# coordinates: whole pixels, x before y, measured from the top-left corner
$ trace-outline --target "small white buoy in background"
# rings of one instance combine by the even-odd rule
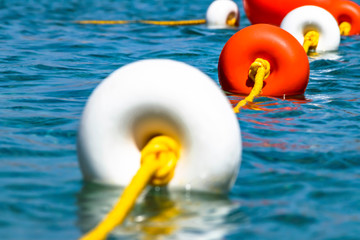
[[[230,0],[214,0],[210,5],[207,10],[206,16],[206,20],[207,24],[210,28],[217,28],[238,27],[239,25],[239,21],[240,15],[239,10],[237,5],[234,1]]]
[[[333,16],[329,12],[322,8],[315,6],[302,6],[288,13],[282,21],[280,27],[287,31],[291,34],[303,45],[305,34],[310,31],[316,31],[319,35],[319,39],[318,44],[316,48],[316,52],[335,51],[338,49],[340,42],[340,31],[337,22]]]
[[[235,180],[241,161],[241,138],[239,125],[231,106],[226,97],[212,79],[197,69],[184,63],[171,60],[144,60],[129,64],[117,70],[104,80],[94,91],[89,98],[83,113],[78,134],[78,157],[83,176],[87,180],[108,184],[127,186],[140,166],[140,151],[153,136],[166,135],[178,141],[182,148],[174,176],[168,186],[172,188],[219,193],[224,193],[228,192]]]

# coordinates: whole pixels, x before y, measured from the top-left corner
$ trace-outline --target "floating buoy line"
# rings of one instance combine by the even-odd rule
[[[240,109],[253,102],[257,96],[284,98],[304,95],[309,79],[310,69],[308,57],[319,53],[338,50],[341,35],[360,34],[360,12],[358,4],[343,0],[333,0],[332,2],[303,6],[315,0],[303,0],[303,4],[281,0],[274,0],[277,4],[264,0],[244,0],[245,10],[251,23],[258,23],[242,29],[236,33],[227,41],[220,54],[218,65],[218,76],[222,91],[217,86],[213,80],[197,69],[181,62],[169,60],[143,60],[123,66],[110,75],[96,88],[87,101],[81,120],[78,136],[77,151],[80,166],[84,179],[105,184],[127,186],[112,210],[96,227],[83,236],[80,240],[90,240],[103,239],[118,225],[122,223],[135,204],[138,197],[147,186],[161,186],[188,191],[198,191],[225,194],[232,187],[240,166],[242,149],[240,129],[235,113],[239,113]],[[172,26],[185,25],[207,24],[211,27],[239,26],[239,12],[235,3],[229,0],[216,0],[209,6],[205,19],[170,21],[136,20],[132,21],[114,20],[92,20],[78,21],[79,24],[124,24],[137,23]],[[247,96],[232,107],[230,103],[223,92]],[[203,105],[197,99],[207,99],[210,104]]]
[[[355,35],[360,34],[360,6],[354,2],[349,0],[324,0],[320,1],[316,0],[298,0],[294,1],[282,0],[275,0],[271,1],[265,0],[243,0],[244,8],[246,14],[251,24],[265,23],[279,26],[286,15],[293,10],[299,7],[306,6],[316,6],[324,9],[330,13],[336,21],[342,35]]]
[[[239,25],[240,13],[237,5],[234,1],[230,0],[214,0],[209,6],[206,13],[206,19],[180,20],[124,20],[86,20],[76,21],[76,23],[81,24],[97,24],[101,25],[114,24],[128,24],[135,23],[155,25],[170,26],[179,26],[194,25],[207,24],[210,28],[215,28],[238,27]]]
[[[76,23],[81,24],[96,24],[100,25],[123,24],[138,23],[156,25],[175,26],[190,25],[194,25],[205,24],[207,20],[203,19],[196,19],[194,20],[187,20],[169,21],[165,21],[145,20],[95,20],[88,20],[76,21]]]

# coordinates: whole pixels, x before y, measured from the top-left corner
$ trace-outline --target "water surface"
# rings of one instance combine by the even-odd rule
[[[83,183],[76,157],[76,136],[80,117],[87,98],[100,81],[117,68],[136,60],[152,58],[167,58],[185,62],[199,68],[218,83],[217,62],[223,45],[238,30],[232,29],[222,30],[208,29],[205,25],[172,27],[136,24],[120,25],[78,25],[73,20],[95,19],[124,20],[148,19],[171,20],[203,18],[210,1],[146,1],[142,0],[126,1],[65,0],[59,1],[33,1],[5,0],[0,2],[0,191],[0,239],[75,239],[101,219],[115,201],[121,189]],[[257,98],[255,104],[262,110],[244,109],[237,115],[242,130],[243,148],[243,162],[235,185],[228,196],[211,196],[195,194],[156,192],[151,191],[143,195],[141,201],[123,227],[116,230],[112,239],[358,239],[360,234],[360,36],[343,37],[338,53],[310,59],[311,74],[304,100],[294,101],[263,97]],[[238,0],[241,10],[241,28],[250,25]],[[235,100],[241,99],[235,96],[228,99]]]

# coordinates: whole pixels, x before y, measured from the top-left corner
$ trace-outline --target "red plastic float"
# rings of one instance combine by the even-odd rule
[[[278,27],[266,24],[258,24],[244,28],[232,36],[225,45],[220,55],[218,69],[219,81],[224,91],[240,94],[249,94],[254,84],[252,80],[248,78],[249,72],[249,68],[256,58],[262,58],[266,60],[270,63],[270,76],[264,80],[264,84],[261,95],[264,96],[273,96],[277,97],[301,95],[305,92],[309,77],[309,64],[307,56],[303,48],[293,36],[284,30]]]
[[[316,6],[321,7],[328,11],[332,14],[339,24],[345,21],[351,23],[351,28],[350,35],[360,34],[360,6],[354,2],[347,0],[271,0],[273,1],[265,0],[243,0],[244,8],[247,16],[252,24],[261,23],[266,23],[275,25],[279,26],[282,20],[289,12],[298,7],[306,5],[312,5]]]

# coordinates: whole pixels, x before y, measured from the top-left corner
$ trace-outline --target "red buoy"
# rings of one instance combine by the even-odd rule
[[[333,15],[339,24],[343,22],[349,22],[351,25],[351,29],[349,33],[349,35],[353,35],[360,34],[360,6],[354,2],[346,0],[338,0],[333,3],[328,11]]]
[[[266,0],[243,0],[244,7],[246,14],[248,18],[252,24],[261,23],[265,23],[272,24],[278,26],[280,25],[283,18],[292,10],[301,6],[308,5],[312,5],[317,6],[323,8],[331,13],[337,21],[339,25],[340,24],[345,21],[350,23],[351,25],[350,35],[360,34],[360,6],[354,2],[347,0],[278,0],[274,0],[270,1]]]
[[[277,97],[301,95],[305,92],[309,77],[309,62],[306,54],[303,48],[293,36],[284,30],[278,27],[266,24],[257,24],[245,28],[239,31],[231,37],[225,45],[220,55],[218,66],[219,81],[224,91],[240,94],[249,94],[254,84],[249,77],[249,68],[256,58],[261,58],[267,60],[270,64],[270,75],[264,81],[261,96],[273,96]]]

